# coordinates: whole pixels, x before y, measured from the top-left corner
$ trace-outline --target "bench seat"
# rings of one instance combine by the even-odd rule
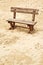
[[[15,19],[13,18],[12,20],[11,18],[7,20],[9,23],[12,22],[24,24],[30,25],[34,25],[38,22],[32,21],[25,20]]]

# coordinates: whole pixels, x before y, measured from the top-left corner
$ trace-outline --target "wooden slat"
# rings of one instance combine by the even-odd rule
[[[33,10],[40,11],[38,9],[26,8],[15,7],[11,7],[11,9],[17,9],[21,10],[19,9],[24,10]]]
[[[35,25],[36,23],[37,22],[29,21],[17,19],[8,19],[7,21],[19,23],[26,24]]]
[[[24,8],[15,7],[11,7],[11,11],[14,12],[16,9],[16,12],[23,13],[29,13],[33,14],[33,11],[35,11],[35,14],[38,14],[38,11],[40,10],[36,9]]]

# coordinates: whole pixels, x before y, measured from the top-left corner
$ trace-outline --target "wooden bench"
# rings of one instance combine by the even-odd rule
[[[15,23],[27,24],[25,25],[29,26],[30,31],[33,31],[34,29],[34,25],[36,24],[35,19],[35,15],[37,15],[39,10],[37,9],[25,8],[15,7],[11,7],[11,12],[15,13],[14,14],[13,17],[13,19],[9,19],[7,20],[11,27],[10,29],[14,29],[15,27]],[[16,12],[20,13],[31,14],[32,14],[32,21],[24,20],[22,20],[18,19],[20,20],[16,19]]]

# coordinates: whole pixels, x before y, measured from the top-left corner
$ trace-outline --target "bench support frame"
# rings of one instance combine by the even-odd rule
[[[35,19],[35,15],[38,14],[38,9],[34,9],[24,8],[12,7],[11,8],[11,12],[15,13],[14,14],[13,18],[15,19],[16,17],[16,12],[25,13],[33,14],[32,15],[32,20],[34,23]],[[9,29],[14,29],[15,27],[15,23],[17,22],[12,21],[8,21],[9,25],[10,23],[11,28]],[[34,29],[34,25],[28,24],[26,25],[29,27],[30,31],[33,31]]]

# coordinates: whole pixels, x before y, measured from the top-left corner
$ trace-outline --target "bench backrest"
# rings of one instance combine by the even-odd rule
[[[14,19],[16,16],[16,12],[21,13],[33,14],[32,15],[32,21],[35,21],[35,15],[39,13],[37,12],[40,10],[36,9],[26,8],[15,7],[11,7],[11,12],[14,12]]]

